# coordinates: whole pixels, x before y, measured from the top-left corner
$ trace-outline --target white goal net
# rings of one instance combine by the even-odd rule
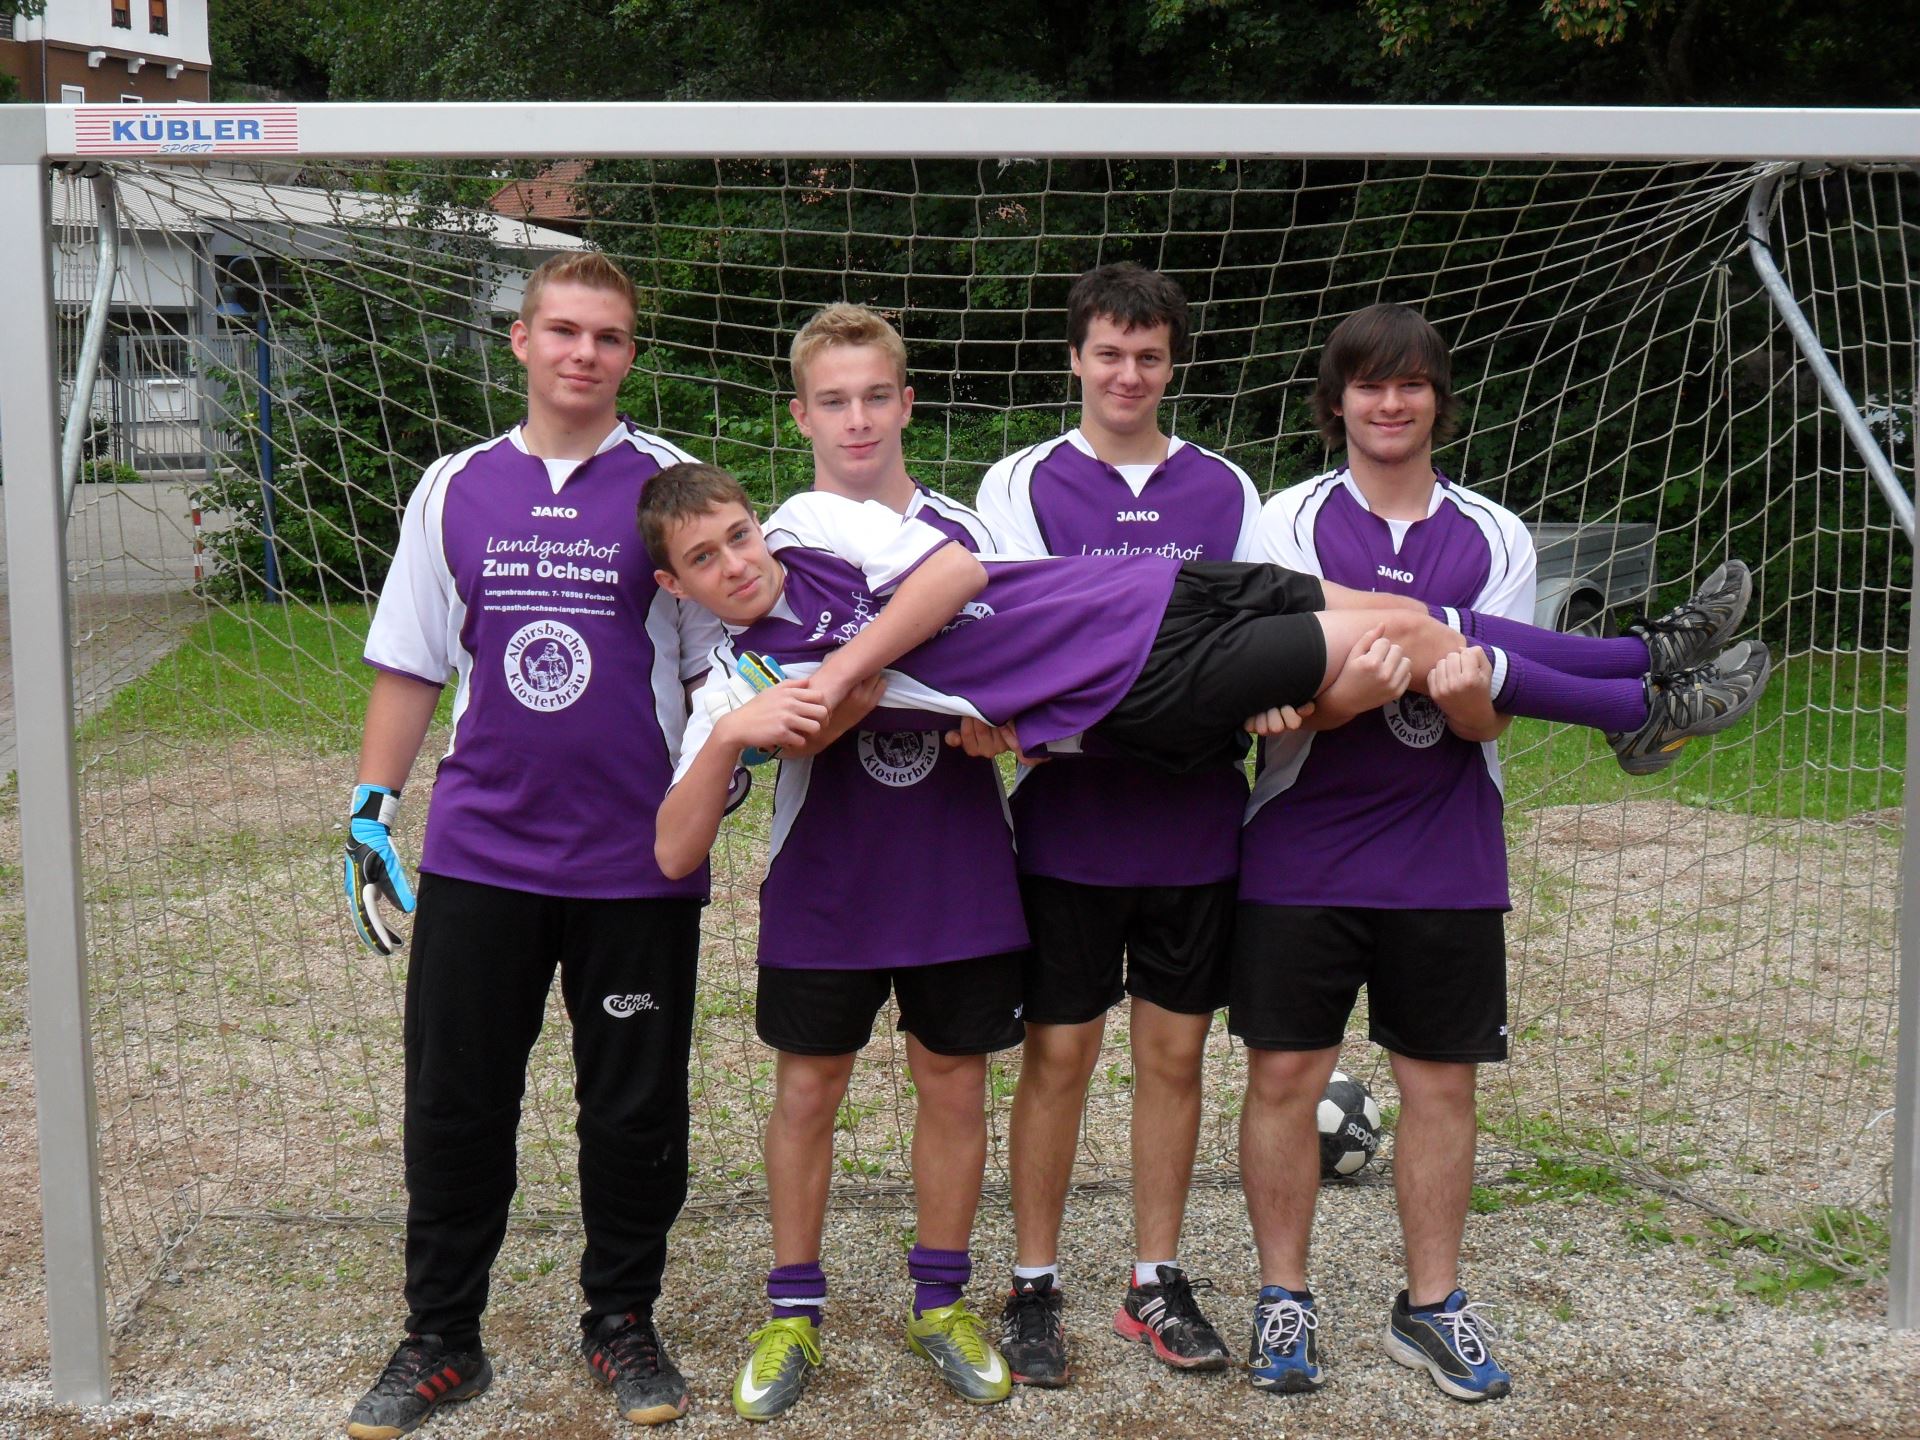
[[[1074,423],[1062,303],[1074,275],[1126,258],[1172,273],[1194,302],[1195,350],[1168,399],[1170,428],[1229,454],[1267,491],[1325,468],[1308,403],[1318,348],[1341,316],[1381,298],[1418,305],[1452,343],[1466,424],[1439,464],[1536,524],[1555,623],[1603,625],[1671,602],[1720,557],[1743,556],[1759,579],[1752,617],[1782,663],[1755,721],[1652,781],[1628,781],[1591,733],[1521,724],[1505,744],[1515,907],[1509,922],[1513,1062],[1484,1078],[1482,1181],[1588,1163],[1859,1269],[1884,1264],[1889,1205],[1910,544],[1808,370],[1750,258],[1748,202],[1765,183],[1764,241],[1896,471],[1913,473],[1920,184],[1911,170],[1713,163],[1317,160],[568,161],[112,165],[121,268],[68,539],[77,654],[81,838],[110,1293],[123,1312],[183,1233],[221,1215],[390,1219],[400,1214],[400,961],[363,952],[343,911],[338,860],[367,676],[357,657],[404,501],[424,462],[517,421],[522,386],[504,341],[523,275],[549,253],[590,244],[614,255],[642,288],[640,357],[624,399],[636,422],[732,469],[768,502],[809,483],[809,454],[786,414],[785,344],[814,307],[847,298],[885,311],[905,334],[917,400],[907,458],[922,482],[966,500],[994,459]],[[693,1061],[695,1203],[757,1203],[772,1057],[752,1035],[754,929],[768,815],[756,801],[731,820],[716,858]],[[857,1072],[835,1141],[840,1185],[879,1189],[908,1184],[905,1065],[884,1021]],[[529,1077],[517,1215],[575,1211],[570,1062],[557,1002]],[[98,221],[92,186],[57,177],[54,242],[62,363],[76,363]],[[1124,1182],[1130,1080],[1123,1010],[1096,1075],[1077,1180]],[[1216,1025],[1208,1058],[1202,1175],[1231,1176],[1242,1061]],[[439,730],[411,784],[399,848],[416,855]],[[1343,1063],[1395,1100],[1359,1016]],[[992,1065],[996,1180],[1017,1056]]]

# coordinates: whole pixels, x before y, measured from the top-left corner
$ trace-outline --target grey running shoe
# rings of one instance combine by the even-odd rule
[[[1770,655],[1764,643],[1748,640],[1726,650],[1712,664],[1648,679],[1650,717],[1638,731],[1607,736],[1622,769],[1633,775],[1651,775],[1671,764],[1688,739],[1722,731],[1744,716],[1762,693],[1770,676]]]
[[[1711,572],[1686,602],[1654,619],[1643,618],[1628,627],[1628,633],[1638,636],[1646,645],[1650,656],[1649,673],[1663,675],[1696,668],[1720,652],[1740,625],[1752,595],[1752,578],[1747,566],[1738,559],[1730,559]]]
[[[801,1315],[773,1320],[749,1337],[752,1350],[736,1380],[733,1392],[733,1406],[740,1416],[751,1421],[769,1420],[791,1408],[798,1401],[809,1379],[822,1362],[820,1335],[812,1321]]]
[[[946,1384],[965,1401],[975,1404],[988,1404],[1006,1400],[1010,1392],[1011,1374],[1006,1361],[987,1339],[982,1322],[961,1302],[929,1310],[909,1320],[906,1334],[910,1350],[929,1361]]]

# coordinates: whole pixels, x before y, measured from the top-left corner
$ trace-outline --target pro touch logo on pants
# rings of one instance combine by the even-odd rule
[[[610,994],[602,1000],[602,1007],[611,1017],[623,1019],[641,1011],[653,1011],[659,1009],[651,994]]]

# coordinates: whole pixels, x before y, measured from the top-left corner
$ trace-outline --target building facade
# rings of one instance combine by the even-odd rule
[[[0,73],[11,74],[24,101],[52,103],[167,103],[210,99],[210,55],[207,0],[46,0],[44,14],[32,18],[9,11],[0,14]]]

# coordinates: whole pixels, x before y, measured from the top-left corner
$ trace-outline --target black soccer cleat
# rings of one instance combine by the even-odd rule
[[[582,1352],[597,1379],[612,1389],[624,1418],[637,1424],[652,1425],[674,1421],[686,1413],[690,1395],[684,1378],[668,1356],[651,1318],[628,1313],[606,1316],[582,1336]]]
[[[409,1334],[397,1347],[380,1376],[351,1411],[345,1432],[354,1440],[394,1440],[419,1428],[438,1405],[469,1399],[482,1393],[493,1380],[492,1364],[477,1343],[470,1349],[454,1350],[437,1334]]]
[[[1054,1275],[1046,1275],[1033,1279],[1017,1279],[1003,1306],[1000,1321],[1000,1349],[1016,1384],[1045,1388],[1060,1388],[1070,1380],[1067,1345],[1062,1315],[1064,1295],[1054,1287]]]
[[[1124,1338],[1148,1343],[1158,1358],[1172,1367],[1193,1370],[1223,1370],[1229,1365],[1226,1346],[1195,1300],[1192,1283],[1180,1267],[1163,1265],[1157,1267],[1158,1283],[1130,1286],[1122,1307],[1114,1317],[1114,1330]],[[1201,1281],[1202,1287],[1211,1288],[1211,1281]]]
[[[1770,656],[1765,644],[1752,640],[1731,647],[1710,664],[1672,674],[1648,677],[1649,718],[1638,731],[1607,736],[1622,769],[1633,775],[1650,775],[1671,764],[1687,740],[1729,728],[1749,711],[1764,690],[1770,675]]]
[[[1745,563],[1731,558],[1710,573],[1688,600],[1657,618],[1642,618],[1628,627],[1628,632],[1645,642],[1650,656],[1649,673],[1659,676],[1697,668],[1721,652],[1739,626],[1752,596],[1752,577]]]

